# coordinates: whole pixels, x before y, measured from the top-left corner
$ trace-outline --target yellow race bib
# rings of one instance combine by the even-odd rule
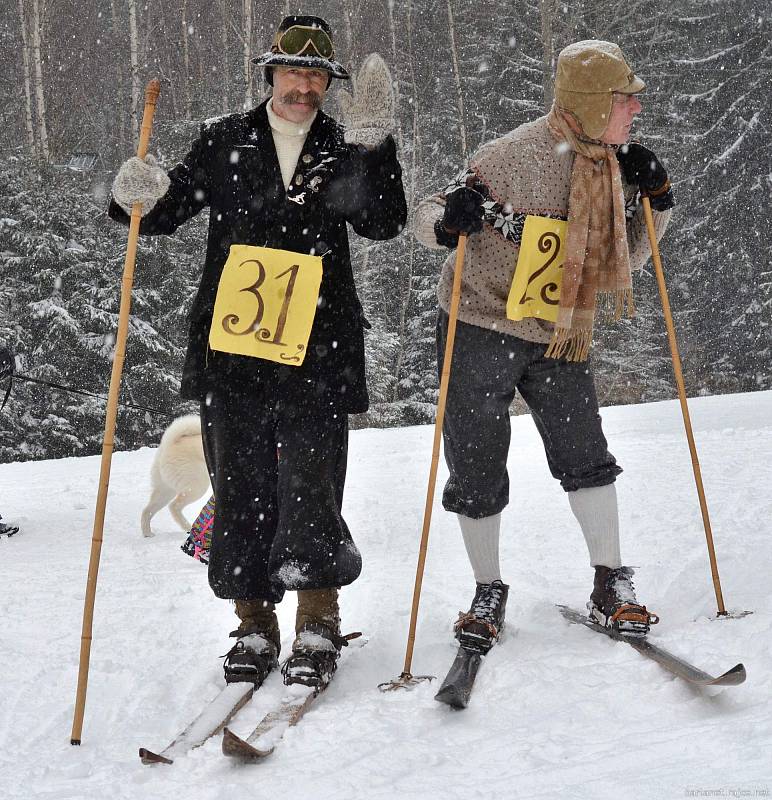
[[[232,245],[219,282],[209,336],[210,347],[214,350],[265,359],[298,367],[303,363],[316,311],[323,270],[321,256],[311,256],[284,250],[245,245]]]
[[[523,230],[519,254],[512,283],[508,297],[506,312],[507,318],[514,320],[533,317],[555,322],[557,317],[565,254],[564,247],[567,221],[532,215],[527,215]]]

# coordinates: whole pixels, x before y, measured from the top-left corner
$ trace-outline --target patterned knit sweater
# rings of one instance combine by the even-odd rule
[[[484,184],[495,205],[495,216],[486,212],[484,230],[469,237],[467,242],[458,319],[463,322],[503,332],[531,342],[546,343],[550,341],[554,326],[546,320],[529,318],[517,322],[506,318],[506,304],[519,253],[517,215],[526,213],[567,219],[571,174],[575,155],[567,146],[558,144],[550,133],[545,116],[517,128],[509,133],[482,146],[470,161],[470,168]],[[627,230],[631,269],[640,270],[651,255],[642,207],[634,204],[637,187],[627,185],[622,180],[628,207]],[[416,238],[428,248],[443,249],[436,241],[434,225],[443,215],[445,196],[443,192],[421,202],[415,212],[413,227]],[[451,251],[444,263],[438,288],[439,303],[445,311],[449,310],[456,251]],[[671,215],[670,211],[653,213],[656,234],[659,241],[667,226]]]

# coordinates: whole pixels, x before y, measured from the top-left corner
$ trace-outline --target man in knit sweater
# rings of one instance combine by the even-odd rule
[[[364,238],[387,239],[398,235],[406,222],[406,205],[392,129],[393,96],[389,71],[378,55],[369,56],[360,71],[354,96],[347,96],[347,129],[319,110],[332,80],[350,77],[335,57],[330,27],[317,16],[288,16],[281,22],[269,52],[255,59],[273,88],[272,97],[250,111],[205,122],[188,156],[167,174],[151,160],[129,159],[115,178],[110,216],[126,223],[133,202],[143,203],[140,234],[168,234],[208,205],[209,233],[202,279],[191,311],[189,342],[182,380],[182,397],[200,400],[204,447],[216,500],[209,564],[209,582],[217,597],[232,599],[241,624],[231,635],[237,640],[225,660],[226,680],[261,683],[277,663],[281,637],[274,607],[288,589],[298,591],[296,638],[284,668],[285,681],[320,687],[332,677],[342,644],[337,589],[356,580],[362,560],[341,513],[346,466],[348,414],[367,410],[363,328],[367,326],[354,284],[347,237],[347,222]]]
[[[443,494],[444,507],[457,515],[478,588],[469,611],[454,626],[460,643],[484,654],[495,642],[503,625],[508,586],[502,581],[499,562],[500,514],[508,502],[509,482],[506,465],[510,436],[509,407],[517,390],[526,401],[544,444],[550,471],[560,482],[585,537],[595,577],[589,608],[591,619],[627,634],[643,635],[657,618],[635,599],[631,569],[622,565],[615,480],[621,470],[606,446],[588,357],[598,299],[618,316],[631,308],[631,271],[642,267],[650,255],[639,194],[650,196],[658,238],[665,231],[674,200],[665,168],[650,150],[628,140],[633,118],[642,110],[638,94],[645,88],[615,44],[593,40],[570,45],[558,57],[554,105],[548,114],[482,146],[463,173],[443,192],[420,203],[415,216],[415,236],[428,247],[455,249],[460,233],[468,235],[444,428],[445,453],[450,475]],[[439,284],[438,355],[442,366],[456,253],[448,254]]]

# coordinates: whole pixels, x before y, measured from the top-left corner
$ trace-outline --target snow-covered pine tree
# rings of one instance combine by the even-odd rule
[[[94,198],[83,179],[65,172],[48,172],[43,180],[22,160],[2,163],[0,191],[5,200],[3,221],[0,229],[0,306],[3,312],[0,334],[20,356],[22,374],[100,396],[107,395],[117,317],[126,232],[106,217],[104,193]],[[124,373],[122,400],[175,415],[182,408],[177,394],[186,329],[183,318],[191,298],[191,271],[182,242],[173,247],[170,242],[141,241],[135,280],[134,300]],[[0,448],[2,461],[96,453],[101,448],[105,401],[92,397],[70,393],[18,379],[1,421],[6,434]],[[125,408],[119,412],[116,447],[135,447],[157,441],[169,417]]]
[[[681,203],[679,218],[681,236],[674,285],[674,303],[684,311],[678,316],[688,347],[687,383],[693,392],[739,391],[770,388],[769,354],[772,348],[772,328],[769,323],[770,295],[768,275],[772,245],[766,232],[772,212],[772,197],[769,88],[772,83],[772,27],[766,3],[754,0],[740,9],[728,3],[684,2],[673,21],[678,37],[678,55],[673,59],[668,112],[681,137],[677,190]]]

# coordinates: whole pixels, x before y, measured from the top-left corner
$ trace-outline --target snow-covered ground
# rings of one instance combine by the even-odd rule
[[[469,709],[456,713],[432,700],[438,682],[407,692],[383,694],[375,686],[402,671],[432,441],[432,427],[353,432],[345,515],[364,555],[362,578],[342,593],[344,629],[365,631],[368,646],[352,651],[332,686],[267,761],[252,766],[236,766],[221,756],[219,738],[170,766],[142,767],[137,747],[161,748],[222,683],[221,661],[235,618],[229,604],[210,595],[204,567],[179,551],[184,536],[164,510],[155,520],[156,538],[141,538],[138,515],[147,498],[152,449],[114,455],[97,599],[88,699],[81,748],[69,745],[99,457],[0,465],[0,512],[23,531],[0,546],[0,798],[173,800],[451,798],[609,798],[651,800],[690,797],[772,797],[772,392],[690,400],[726,605],[733,612],[752,610],[750,617],[718,621],[703,528],[678,403],[668,402],[603,410],[610,447],[626,470],[618,481],[625,562],[636,565],[638,596],[663,618],[651,637],[712,673],[744,661],[749,675],[744,686],[696,691],[627,647],[566,623],[554,608],[557,601],[583,607],[592,578],[582,538],[559,486],[550,478],[531,418],[514,418],[510,466],[513,500],[505,512],[502,556],[510,592],[507,632],[483,665]],[[436,502],[412,672],[443,675],[455,654],[450,623],[472,597],[473,582],[454,520]],[[245,734],[282,690],[275,674],[232,726]],[[291,596],[279,609],[287,649],[295,602]]]

